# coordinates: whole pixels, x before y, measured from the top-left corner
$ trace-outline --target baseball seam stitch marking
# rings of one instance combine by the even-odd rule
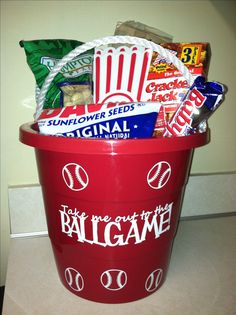
[[[127,276],[125,272],[123,273],[121,272],[123,271],[120,271],[117,277],[117,283],[120,288],[122,288],[126,285],[127,281]],[[122,283],[122,277],[124,274],[125,280],[123,285]]]
[[[156,172],[157,173],[154,173],[153,177],[149,179],[149,182],[153,182],[158,176],[160,172],[161,168],[161,164],[158,164],[158,166]],[[150,171],[149,174],[150,174],[153,169],[156,165],[154,165]]]
[[[163,172],[162,176],[161,176],[159,181],[160,185],[160,186],[164,186],[165,184],[168,180],[170,175],[170,169],[168,168],[167,170]],[[169,175],[166,180],[164,184],[162,183],[164,178],[168,172],[169,174]]]
[[[78,273],[75,278],[75,282],[76,286],[80,292],[83,288],[83,281],[81,281],[81,287],[79,281],[81,277],[82,276]]]
[[[107,278],[107,282],[105,286],[107,288],[109,288],[111,286],[112,282],[112,278],[109,272],[104,273],[106,274]]]
[[[86,186],[86,184],[83,180],[79,173],[80,168],[84,171],[81,166],[77,165],[76,164],[75,171],[75,175],[77,179],[81,184],[82,186]]]
[[[68,185],[71,189],[74,185],[74,181],[72,175],[68,169],[69,168],[65,167],[64,170],[66,173],[69,179],[69,185]],[[65,178],[63,174],[63,176],[66,183],[67,183],[67,182]]]
[[[65,275],[67,282],[69,284],[70,288],[73,282],[72,275],[67,269],[65,272]]]

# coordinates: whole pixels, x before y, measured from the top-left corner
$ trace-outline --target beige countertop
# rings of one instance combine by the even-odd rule
[[[181,221],[174,245],[169,270],[166,281],[161,288],[150,296],[139,301],[123,304],[105,304],[88,301],[78,297],[68,291],[60,282],[56,269],[49,239],[48,237],[42,237],[18,239],[12,239],[8,268],[3,309],[3,315],[52,315],[56,314],[81,315],[106,315],[131,315],[135,314],[152,315],[236,315],[236,215],[226,217],[186,221]]]

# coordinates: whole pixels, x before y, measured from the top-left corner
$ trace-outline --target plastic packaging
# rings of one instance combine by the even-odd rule
[[[35,77],[38,89],[40,90],[46,78],[50,72],[60,59],[61,60],[67,53],[84,43],[75,40],[57,39],[48,39],[44,40],[20,41],[20,46],[24,48],[27,59],[27,62]],[[93,51],[89,51],[68,62],[61,70],[54,79],[52,85],[50,86],[45,98],[44,108],[55,108],[62,107],[63,101],[62,103],[61,93],[62,93],[58,84],[65,83],[71,83],[82,84],[86,83],[92,85],[92,73]]]
[[[111,138],[116,139],[139,138],[147,138],[152,137],[156,120],[161,104],[157,103],[148,103],[141,102],[137,103],[121,103],[95,104],[71,106],[60,109],[48,110],[44,110],[38,120],[39,129],[42,134],[81,138],[81,137],[90,138]]]

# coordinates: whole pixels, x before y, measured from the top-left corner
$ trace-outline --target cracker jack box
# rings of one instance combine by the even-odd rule
[[[174,65],[170,63],[156,52],[153,53],[145,89],[146,94],[145,96],[145,100],[155,101],[159,101],[165,104],[180,103],[189,88],[189,86],[178,69],[176,69]],[[209,61],[209,45],[206,43],[169,43],[160,45],[168,50],[185,64],[189,71],[194,77],[200,76],[207,76]]]

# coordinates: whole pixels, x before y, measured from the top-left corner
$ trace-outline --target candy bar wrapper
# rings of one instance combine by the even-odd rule
[[[223,100],[224,94],[224,89],[223,85],[217,82],[205,82],[205,77],[200,76],[195,79],[194,83],[187,94],[185,98],[170,121],[167,125],[164,134],[164,136],[168,137],[173,136],[182,136],[191,134],[197,132],[203,132],[206,127],[206,123],[209,118],[218,107],[219,107]]]
[[[61,109],[45,110],[43,111],[38,120],[39,131],[43,134],[67,137],[86,138],[99,138],[116,139],[139,138],[148,138],[152,137],[155,124],[161,104],[157,103],[151,103],[140,102],[136,103],[120,103],[94,104],[71,106],[65,107]]]

